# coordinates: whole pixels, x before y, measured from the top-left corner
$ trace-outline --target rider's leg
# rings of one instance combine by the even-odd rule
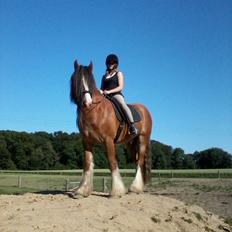
[[[125,101],[123,96],[121,94],[117,94],[113,96],[120,104],[121,105],[123,109],[126,114],[129,121],[129,133],[132,134],[137,134],[137,130],[135,126],[134,127],[134,122],[133,117],[131,111],[127,105]]]

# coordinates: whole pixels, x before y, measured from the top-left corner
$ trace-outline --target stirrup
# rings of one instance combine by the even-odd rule
[[[138,134],[138,130],[137,129],[134,125],[130,125],[129,128],[128,133],[131,135],[137,135]]]

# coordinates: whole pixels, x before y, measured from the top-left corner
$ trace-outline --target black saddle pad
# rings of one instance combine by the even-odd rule
[[[115,99],[111,97],[107,96],[107,100],[108,98],[111,102],[115,111],[116,116],[119,121],[122,122],[124,121],[129,123],[128,120],[127,116],[126,115],[119,102]],[[134,107],[133,105],[127,104],[131,111],[133,118],[134,122],[137,122],[141,120],[141,117],[139,113]]]
[[[141,117],[139,113],[134,107],[133,105],[129,105],[128,103],[128,107],[130,108],[134,121],[135,122],[137,122],[141,120]]]

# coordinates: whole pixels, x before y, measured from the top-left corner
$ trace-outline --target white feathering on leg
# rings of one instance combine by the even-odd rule
[[[82,179],[80,185],[77,190],[76,193],[86,197],[90,195],[93,189],[93,171],[94,165],[93,160],[91,155],[91,161],[90,166],[88,171],[84,171],[83,174]]]
[[[115,196],[119,196],[125,194],[126,192],[126,190],[121,178],[119,171],[119,170],[117,167],[116,170],[113,171],[112,176],[112,186],[111,195]]]
[[[130,191],[138,193],[141,192],[143,192],[144,187],[144,183],[141,170],[140,166],[138,165],[137,169],[136,176],[130,187]]]

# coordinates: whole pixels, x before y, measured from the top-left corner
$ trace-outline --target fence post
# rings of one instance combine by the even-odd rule
[[[171,173],[171,177],[173,180],[174,175],[172,170]]]
[[[20,176],[18,176],[18,187],[21,188],[22,186],[22,177]]]
[[[66,181],[65,186],[67,192],[69,189],[69,179],[66,179]]]
[[[160,173],[161,172],[158,172],[159,182],[161,178]]]
[[[107,192],[107,188],[108,190],[107,185],[107,181],[105,177],[103,177],[103,192]]]
[[[218,170],[218,179],[220,179],[221,175],[220,174],[220,170]]]

